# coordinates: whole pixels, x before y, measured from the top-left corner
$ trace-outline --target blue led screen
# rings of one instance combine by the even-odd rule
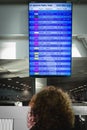
[[[70,3],[29,3],[29,9],[28,13],[29,17],[28,24],[29,22],[29,75],[32,76],[70,76],[71,74],[71,56],[72,38],[72,4]]]

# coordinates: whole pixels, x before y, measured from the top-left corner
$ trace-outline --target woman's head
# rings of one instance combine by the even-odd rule
[[[30,106],[33,113],[34,118],[35,116],[34,124],[32,128],[32,129],[37,127],[38,128],[40,129],[38,130],[44,130],[42,129],[49,130],[53,129],[58,130],[63,130],[68,129],[72,127],[74,123],[74,114],[72,110],[71,101],[68,94],[60,89],[56,88],[52,86],[47,86],[49,87],[46,87],[41,91],[37,94],[33,96],[29,104],[29,106]]]

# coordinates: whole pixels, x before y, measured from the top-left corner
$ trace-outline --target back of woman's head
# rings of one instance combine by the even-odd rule
[[[38,116],[38,120],[34,127],[32,127],[32,129],[36,128],[40,130],[52,130],[50,129],[57,130],[67,130],[71,128],[73,126],[74,122],[74,114],[72,108],[71,101],[68,94],[60,89],[56,88],[52,86],[47,86],[49,87],[45,87],[45,89],[44,89],[37,94],[33,96],[29,104],[29,106],[31,106],[32,111],[33,109],[34,115],[37,114]]]

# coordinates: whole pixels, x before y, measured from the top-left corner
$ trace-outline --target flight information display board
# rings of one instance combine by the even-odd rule
[[[29,22],[29,75],[32,76],[70,76],[71,74],[71,57],[72,39],[72,4],[70,3],[29,3],[29,12],[28,10],[29,19],[28,24]]]

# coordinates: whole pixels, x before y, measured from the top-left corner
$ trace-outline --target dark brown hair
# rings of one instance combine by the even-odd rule
[[[41,91],[33,96],[29,104],[31,107],[35,115],[36,114],[37,114],[39,119],[38,120],[37,124],[32,128],[32,130],[36,129],[43,130],[67,130],[73,127],[74,123],[74,114],[72,108],[72,106],[70,98],[68,94],[62,90],[53,86],[48,86],[46,87]]]

